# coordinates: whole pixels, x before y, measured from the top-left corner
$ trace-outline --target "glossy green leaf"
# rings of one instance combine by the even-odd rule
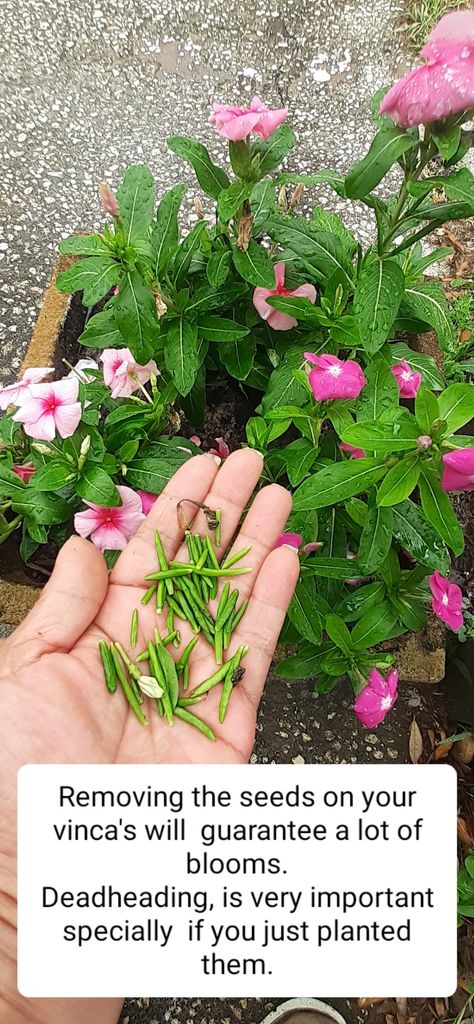
[[[223,249],[212,254],[209,259],[206,270],[208,281],[213,288],[219,288],[226,280],[229,274],[232,262],[232,252],[228,249]]]
[[[446,421],[446,429],[448,433],[453,433],[465,424],[469,422],[474,416],[474,387],[470,384],[453,384],[440,394],[439,399],[439,414],[441,418]]]
[[[12,504],[12,512],[21,513],[34,523],[46,526],[55,525],[66,522],[71,516],[71,510],[68,504],[62,497],[49,493],[35,491],[32,487],[26,487],[24,491],[14,494]]]
[[[143,365],[151,358],[155,351],[159,334],[159,324],[157,319],[155,302],[151,289],[144,281],[137,268],[133,268],[125,274],[121,284],[119,293],[115,298],[114,312],[117,326],[124,340],[125,345],[130,348],[137,362]]]
[[[249,329],[243,325],[233,320],[207,314],[196,320],[197,324],[199,335],[207,340],[217,343],[221,343],[237,341],[249,334]]]
[[[364,575],[358,563],[357,559],[353,559],[338,557],[327,557],[324,555],[318,555],[302,564],[302,576],[320,576],[326,579],[342,580],[362,578]]]
[[[229,374],[239,380],[245,380],[250,372],[252,367],[256,349],[256,341],[253,335],[247,334],[247,337],[241,337],[233,341],[221,344],[218,349],[219,357],[223,366]]]
[[[111,256],[110,248],[105,240],[101,235],[95,234],[87,235],[73,234],[60,242],[58,248],[61,253],[69,254],[79,256]]]
[[[415,417],[421,434],[430,435],[433,422],[440,417],[439,404],[434,394],[424,387],[420,387],[417,393],[415,401]]]
[[[381,580],[351,589],[351,591],[337,607],[337,614],[346,621],[355,621],[360,618],[372,607],[380,604],[385,595],[385,585]]]
[[[453,341],[454,333],[448,310],[447,303],[442,286],[434,281],[407,285],[400,308],[401,315],[414,316],[430,325],[437,333],[440,345],[443,349]],[[429,383],[425,379],[424,384]],[[413,365],[412,360],[409,365]]]
[[[390,367],[382,356],[378,355],[370,359],[364,371],[366,379],[366,385],[362,390],[356,404],[356,415],[358,421],[371,420],[378,420],[388,410],[398,405],[399,393],[397,381]]]
[[[399,342],[394,344],[389,345],[385,351],[387,351],[387,360],[391,365],[405,358],[413,370],[421,373],[422,377],[423,386],[435,391],[442,390],[443,386],[443,378],[432,356],[416,352],[403,342]]]
[[[342,462],[326,467],[312,476],[301,485],[295,493],[292,507],[297,511],[310,510],[324,507],[358,494],[365,492],[386,473],[386,467],[376,459],[371,457],[367,458]]]
[[[170,322],[165,340],[164,355],[166,368],[170,372],[180,394],[184,396],[188,394],[194,384],[199,367],[198,348],[198,329],[196,324],[181,317]]]
[[[76,490],[79,496],[88,501],[104,507],[116,507],[121,505],[121,501],[119,493],[115,484],[110,476],[98,465],[88,462],[85,466],[80,478],[76,485]]]
[[[243,251],[235,248],[233,252],[233,260],[235,268],[244,280],[252,285],[272,289],[275,285],[275,273],[273,265],[266,249],[251,239],[247,250]]]
[[[89,320],[85,329],[78,339],[78,344],[97,349],[110,348],[119,348],[125,346],[125,341],[118,328],[113,308],[109,308],[92,316]]]
[[[325,629],[329,637],[332,641],[346,656],[350,656],[352,649],[352,640],[350,632],[342,619],[337,615],[331,613],[326,616],[325,623]]]
[[[371,608],[359,620],[354,627],[352,631],[352,642],[354,649],[359,650],[367,649],[388,639],[395,625],[397,618],[397,614],[388,601],[382,601],[381,603]]]
[[[321,641],[325,602],[317,595],[314,579],[299,579],[288,612],[289,619],[301,635],[309,642],[318,645]]]
[[[150,170],[144,165],[130,166],[126,171],[121,185],[117,192],[117,198],[120,209],[121,219],[126,231],[127,245],[131,244],[136,240],[147,238],[149,228],[151,224],[153,215],[153,180]]]
[[[352,290],[353,284],[353,269],[349,258],[339,237],[327,231],[320,231],[304,218],[281,214],[270,217],[267,226],[267,230],[270,236],[293,251],[302,259],[305,265],[318,280],[324,280],[331,277],[334,271],[339,271],[343,279]]]
[[[108,256],[95,256],[80,260],[67,270],[59,274],[56,280],[56,286],[60,292],[68,292],[83,291],[82,304],[88,307],[93,306],[98,302],[119,282],[122,271],[121,265]]]
[[[321,657],[321,653],[318,647],[307,645],[301,645],[300,650],[296,653],[282,660],[276,667],[276,675],[281,678],[296,680],[310,678],[316,673],[320,665]]]
[[[179,236],[178,229],[178,214],[187,186],[179,184],[170,189],[164,196],[160,202],[157,210],[156,219],[153,225],[150,240],[154,253],[154,265],[155,275],[158,280],[177,249]]]
[[[387,454],[412,450],[417,451],[418,428],[414,420],[402,420],[395,422],[362,421],[346,428],[342,436],[344,442],[371,451]]]
[[[353,167],[345,178],[345,188],[347,197],[354,199],[363,199],[376,187],[395,162],[406,152],[416,145],[416,140],[402,129],[392,125],[383,127],[376,135],[366,156]]]
[[[439,535],[452,550],[457,557],[464,551],[464,538],[462,530],[448,496],[443,490],[437,472],[428,465],[423,462],[419,483],[419,488],[422,507],[426,517],[434,527]]]
[[[289,405],[303,406],[308,399],[309,395],[308,387],[301,383],[295,377],[295,371],[301,370],[306,366],[306,362],[303,351],[303,346],[299,347],[294,346],[288,349],[282,362],[271,374],[267,390],[262,402],[264,412]]]
[[[32,479],[32,486],[39,491],[55,491],[60,489],[75,480],[77,475],[77,471],[76,467],[64,461],[56,460],[51,460],[44,465],[38,468]]]
[[[390,335],[403,293],[405,284],[403,271],[395,259],[379,259],[362,268],[356,287],[354,297],[354,311],[358,321],[361,340],[365,351],[370,355],[374,355],[382,346]]]
[[[292,487],[297,487],[307,475],[315,461],[317,457],[317,452],[311,441],[304,437],[299,438],[283,448],[281,454],[284,461],[287,474],[290,483]]]
[[[381,506],[389,506],[398,504],[408,497],[412,492],[416,486],[419,478],[421,462],[418,454],[414,455],[408,455],[403,458],[388,471],[383,481],[378,490],[377,497],[377,504]]]
[[[195,453],[199,451],[191,442],[184,438],[176,436],[172,438],[164,437],[160,438],[158,442],[152,443],[141,449],[139,456],[130,462],[127,472],[127,484],[132,487],[141,489],[154,494],[160,494],[177,469],[186,462]]]
[[[275,206],[275,186],[273,181],[264,179],[254,186],[250,198],[250,204],[253,221],[252,229],[254,235],[258,235],[266,226],[268,217],[274,212]]]
[[[381,506],[374,506],[369,508],[366,521],[363,527],[358,550],[358,557],[361,568],[369,575],[373,574],[385,561],[392,541],[393,519],[392,509]]]
[[[394,534],[401,546],[409,552],[416,561],[434,571],[436,569],[443,573],[449,570],[450,562],[450,557],[445,545],[432,525],[427,520],[421,509],[412,500],[408,499],[393,508],[393,528]]]
[[[194,170],[201,188],[214,199],[218,199],[220,192],[229,187],[230,182],[224,171],[213,163],[206,148],[200,143],[188,139],[182,136],[174,136],[167,139],[167,143],[170,149],[183,159],[190,163]]]
[[[253,186],[245,182],[237,181],[219,193],[217,208],[218,216],[220,220],[226,223],[232,219],[235,215],[244,201],[249,199]]]
[[[296,138],[292,130],[286,124],[282,124],[273,132],[267,141],[260,138],[255,139],[252,146],[252,157],[256,155],[260,157],[258,172],[260,177],[269,174],[276,169],[294,146],[296,142]]]

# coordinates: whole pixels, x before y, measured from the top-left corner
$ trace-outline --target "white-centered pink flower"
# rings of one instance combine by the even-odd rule
[[[142,508],[142,501],[139,494],[125,486],[118,486],[118,491],[121,497],[122,505],[118,507],[106,508],[87,501],[83,503],[89,507],[86,511],[76,513],[74,517],[74,526],[77,533],[84,538],[90,537],[91,541],[101,550],[123,550],[129,541],[135,534],[145,517]]]
[[[231,141],[240,141],[244,139],[252,132],[259,134],[264,140],[268,139],[278,126],[286,120],[287,114],[287,109],[269,109],[256,94],[251,101],[250,107],[244,108],[214,103],[210,121],[224,137]]]
[[[456,490],[474,491],[474,447],[469,447],[455,451],[451,451],[443,455],[443,461],[444,467],[442,481],[442,487],[445,492]]]
[[[137,489],[137,493],[140,498],[142,506],[142,510],[145,516],[149,513],[151,509],[154,505],[157,499],[157,494],[152,493]]]
[[[275,289],[256,287],[253,296],[253,303],[259,314],[269,325],[274,330],[288,330],[296,326],[299,322],[292,315],[278,311],[267,302],[268,297],[279,296],[287,296],[308,298],[313,305],[316,300],[316,288],[311,283],[306,283],[293,290],[285,288],[285,262],[280,262],[274,265],[275,277]]]
[[[379,725],[394,705],[397,698],[398,674],[397,670],[391,670],[385,679],[378,670],[374,668],[370,671],[368,684],[361,691],[354,704],[354,711],[361,724],[366,728],[373,728]]]
[[[4,411],[11,405],[21,405],[28,395],[31,384],[40,382],[47,376],[55,371],[53,367],[33,367],[26,370],[20,380],[12,384],[0,389],[0,410]]]
[[[460,588],[457,584],[452,583],[437,570],[429,577],[429,583],[432,596],[432,607],[435,614],[454,631],[459,630],[463,625],[462,602],[462,592]]]
[[[392,366],[392,372],[396,378],[399,389],[400,397],[405,398],[415,398],[422,381],[422,375],[418,372],[413,370],[406,360],[402,359],[400,363]]]
[[[329,354],[316,355],[310,352],[303,353],[307,361],[315,367],[309,374],[309,382],[315,398],[319,402],[338,399],[357,398],[367,382],[360,366],[355,361],[349,360],[342,361],[336,356]]]
[[[128,397],[149,381],[152,374],[158,375],[159,371],[154,360],[149,361],[143,365],[136,363],[132,354],[128,348],[122,349],[106,349],[100,357],[103,364],[104,383],[111,388],[111,398],[117,398]]]
[[[35,383],[30,385],[28,394],[13,417],[14,421],[22,423],[25,433],[29,436],[41,441],[52,441],[58,433],[63,439],[71,436],[77,428],[81,419],[82,409],[78,400],[79,382],[76,378],[67,378],[49,383]]]

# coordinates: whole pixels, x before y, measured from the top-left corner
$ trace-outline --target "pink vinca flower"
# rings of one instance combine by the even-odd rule
[[[250,132],[255,132],[266,140],[287,117],[287,109],[276,109],[272,110],[265,106],[258,96],[253,96],[249,109],[219,104],[213,104],[213,112],[209,120],[226,139],[233,141],[239,141],[245,139]]]
[[[430,123],[468,109],[474,106],[474,11],[460,10],[449,14],[442,18],[430,35],[420,54],[425,59],[425,63],[409,73],[392,87],[384,97],[380,106],[380,114],[386,114],[403,127]]]
[[[366,453],[363,449],[344,442],[339,442],[339,449],[344,452],[350,454],[352,458],[357,459],[366,457]]]
[[[142,507],[142,511],[146,517],[154,505],[156,501],[158,496],[155,494],[147,492],[137,489],[136,493],[139,495],[141,501]]]
[[[90,537],[93,543],[101,550],[123,550],[134,535],[145,517],[140,496],[127,486],[117,486],[123,504],[119,507],[106,508],[87,501],[83,502],[89,507],[86,511],[76,513],[74,517],[74,526],[77,533],[84,538]]]
[[[115,399],[129,396],[150,380],[152,373],[158,376],[159,372],[154,359],[142,365],[136,363],[130,349],[106,349],[100,357],[103,364],[104,383],[111,388],[111,397]]]
[[[74,433],[80,422],[82,412],[81,405],[78,400],[79,382],[77,378],[66,378],[50,383],[35,383],[30,386],[29,393],[13,417],[14,421],[22,423],[25,434],[38,440],[52,441],[58,433],[63,439],[69,437]]]
[[[373,728],[382,723],[387,714],[395,704],[397,697],[398,675],[397,670],[391,670],[385,679],[378,670],[374,668],[370,671],[368,683],[360,693],[354,704],[354,711],[361,724],[366,728]]]
[[[296,326],[298,322],[293,316],[278,311],[268,304],[267,299],[273,296],[283,296],[306,297],[313,305],[316,300],[316,290],[313,284],[306,283],[293,290],[284,287],[285,275],[285,262],[279,262],[274,266],[276,286],[273,290],[260,287],[255,288],[253,296],[253,303],[259,314],[269,325],[273,330],[288,330]]]
[[[275,548],[286,546],[291,547],[298,550],[302,544],[303,538],[300,534],[292,532],[283,532],[279,537],[275,545]]]
[[[459,586],[448,581],[439,571],[435,571],[431,577],[430,575],[429,583],[432,596],[432,607],[435,614],[454,631],[458,630],[463,626],[462,603],[462,593]]]
[[[474,491],[474,447],[470,447],[454,451],[449,452],[443,455],[444,470],[442,480],[442,487],[445,492],[456,490]]]
[[[23,482],[27,484],[30,479],[36,471],[36,467],[32,463],[28,463],[23,465],[14,465],[12,468],[13,473],[15,473]]]
[[[230,449],[224,439],[221,437],[215,439],[217,447],[209,449],[209,454],[216,456],[220,459],[224,460],[229,457],[230,453]]]
[[[351,360],[341,361],[338,357],[329,354],[317,355],[306,351],[305,357],[315,368],[309,373],[309,382],[315,398],[319,402],[329,400],[352,398],[357,398],[366,383],[365,377],[361,368],[356,362]]]
[[[0,410],[6,410],[10,404],[18,406],[28,397],[31,384],[40,382],[48,375],[54,372],[53,367],[34,367],[26,370],[21,379],[13,384],[7,386],[0,390]]]
[[[399,389],[400,397],[405,398],[415,398],[421,384],[422,378],[421,374],[412,370],[406,360],[401,360],[400,364],[396,364],[391,367],[393,373],[397,381]]]
[[[200,447],[201,447],[202,443],[201,438],[197,435],[191,435],[189,439],[195,446]]]

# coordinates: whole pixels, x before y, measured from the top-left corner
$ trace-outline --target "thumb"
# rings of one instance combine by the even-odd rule
[[[93,544],[73,535],[59,551],[53,572],[38,601],[23,623],[2,646],[2,667],[6,667],[8,658],[10,671],[31,663],[43,655],[59,650],[68,652],[95,618],[107,593],[108,583],[108,573],[104,557]]]

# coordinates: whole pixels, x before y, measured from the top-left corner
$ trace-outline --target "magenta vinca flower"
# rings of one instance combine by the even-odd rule
[[[363,449],[344,442],[339,442],[339,449],[344,452],[350,454],[352,458],[357,459],[366,457],[366,453]]]
[[[78,401],[79,381],[75,378],[66,378],[50,383],[35,383],[30,385],[28,396],[24,398],[20,407],[13,416],[14,422],[22,422],[24,431],[27,435],[37,440],[52,441],[58,433],[63,439],[69,437],[74,433],[80,422],[82,411],[80,402]]]
[[[40,382],[48,375],[54,372],[54,368],[50,367],[33,367],[26,370],[20,380],[12,384],[0,389],[0,410],[6,410],[9,405],[21,405],[27,396],[28,397],[31,384]]]
[[[409,73],[389,90],[381,102],[380,113],[386,114],[402,127],[431,123],[468,109],[474,106],[474,11],[460,10],[444,16],[431,33],[419,56],[425,58],[425,63]]]
[[[32,463],[28,463],[23,465],[12,465],[12,472],[16,474],[25,484],[27,484],[36,471],[36,467]]]
[[[251,132],[255,132],[266,140],[287,117],[287,109],[276,109],[272,110],[265,106],[258,96],[254,96],[251,101],[250,107],[244,108],[213,103],[213,112],[209,120],[226,139],[233,141],[240,141],[246,138]]]
[[[300,534],[293,532],[283,532],[279,537],[275,545],[275,548],[286,546],[299,550],[303,540],[303,538]]]
[[[462,592],[459,586],[448,581],[437,569],[429,579],[429,583],[432,596],[432,607],[435,614],[454,631],[458,630],[463,626],[462,603]]]
[[[152,374],[158,375],[159,371],[154,360],[149,361],[143,365],[136,363],[132,354],[128,348],[122,349],[106,349],[100,357],[103,364],[104,383],[111,388],[111,398],[117,398],[128,397],[149,381]]]
[[[317,402],[349,398],[356,399],[367,382],[361,368],[355,361],[349,360],[343,361],[331,354],[315,355],[309,352],[304,352],[305,359],[315,367],[309,374],[309,382]]]
[[[123,550],[129,541],[135,534],[141,523],[145,518],[142,508],[142,502],[140,496],[127,486],[117,486],[122,502],[120,507],[106,508],[87,501],[83,501],[89,508],[85,511],[76,513],[74,517],[74,526],[77,533],[82,537],[86,538],[90,536],[91,541],[101,550]]]
[[[474,491],[474,447],[470,447],[449,452],[443,455],[443,460],[444,468],[442,480],[442,487],[445,492],[456,490]]]
[[[400,397],[405,398],[415,398],[421,384],[422,378],[420,373],[412,370],[406,360],[402,359],[400,363],[396,364],[391,367],[393,373],[397,381],[399,389]]]
[[[219,437],[220,438],[215,438],[217,448],[209,448],[209,454],[216,456],[220,459],[224,460],[229,457],[230,453],[229,447],[223,438]]]
[[[316,300],[316,290],[313,284],[306,283],[293,290],[285,288],[285,262],[280,262],[274,265],[276,285],[274,289],[267,289],[260,287],[255,288],[253,296],[253,303],[259,314],[269,325],[274,330],[288,330],[296,326],[298,322],[293,316],[280,312],[272,307],[266,300],[273,296],[283,296],[306,297],[313,305]]]
[[[378,670],[374,668],[370,671],[368,683],[359,694],[354,704],[354,711],[361,724],[366,728],[373,728],[382,723],[387,714],[393,707],[397,699],[398,674],[397,670],[391,670],[385,679]]]
[[[156,501],[158,496],[155,494],[147,492],[137,489],[136,493],[139,495],[141,502],[143,512],[146,517],[154,505]]]

